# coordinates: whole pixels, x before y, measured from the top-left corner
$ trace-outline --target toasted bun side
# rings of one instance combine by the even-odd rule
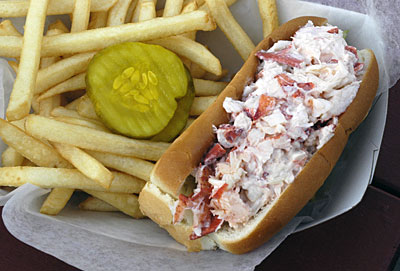
[[[377,63],[374,55],[372,51],[368,49],[359,51],[360,61],[364,63],[365,67],[365,71],[362,76],[362,82],[356,96],[345,112],[341,115],[333,137],[318,151],[306,165],[297,177],[293,183],[289,185],[279,198],[267,206],[242,228],[237,230],[227,228],[213,234],[213,238],[218,244],[222,248],[236,254],[242,254],[258,247],[268,240],[286,225],[308,202],[322,185],[331,172],[347,143],[349,134],[355,130],[367,114],[370,108],[378,87],[379,76]]]
[[[330,166],[326,159],[317,153],[311,159],[296,178],[277,199],[263,210],[253,219],[242,228],[238,230],[234,230],[230,229],[221,231],[214,234],[213,238],[221,248],[235,254],[242,254],[250,251],[258,247],[264,243],[285,226],[302,208],[312,197],[324,181],[329,174]]]
[[[175,197],[177,197],[182,186],[187,176],[198,166],[203,155],[214,141],[215,137],[212,128],[213,125],[217,126],[221,124],[229,121],[227,113],[223,109],[222,104],[226,97],[237,99],[241,97],[244,87],[250,82],[254,80],[254,76],[259,62],[254,53],[262,49],[266,50],[279,40],[289,40],[296,31],[310,20],[316,25],[323,25],[328,21],[324,18],[307,16],[294,19],[282,25],[260,43],[251,54],[240,70],[214,103],[181,135],[178,137],[157,162],[151,174],[151,182],[156,185],[162,190]]]
[[[308,202],[322,185],[330,173],[346,144],[348,138],[340,124],[339,124],[333,137],[314,155],[295,179],[285,190],[281,195],[267,206],[243,227],[238,230],[234,230],[227,227],[213,235],[213,239],[217,242],[220,247],[235,254],[241,254],[252,250],[263,244],[284,227]]]
[[[214,241],[208,237],[204,237],[193,241],[188,238],[192,232],[192,228],[191,223],[185,222],[191,219],[184,219],[183,222],[177,224],[173,224],[173,216],[170,207],[174,206],[175,200],[167,194],[162,192],[158,187],[150,183],[147,183],[139,195],[140,210],[161,227],[168,231],[169,234],[177,241],[187,247],[188,251],[198,251],[215,249],[216,245]]]
[[[364,119],[367,115],[371,106],[377,91],[379,83],[379,70],[376,58],[372,50],[368,49],[365,49],[358,52],[359,57],[360,61],[364,63],[365,71],[362,77],[362,81],[357,95],[344,114],[339,117],[339,123],[341,123],[345,130],[348,135],[355,130]]]
[[[315,17],[301,17],[288,22],[279,28],[257,46],[242,68],[212,106],[205,112],[174,142],[157,163],[151,175],[151,182],[146,185],[139,197],[142,212],[168,231],[177,241],[187,246],[189,251],[195,251],[214,248],[214,243],[210,241],[210,237],[217,243],[218,247],[236,254],[242,254],[257,248],[268,240],[285,226],[307,203],[321,186],[330,173],[340,156],[347,142],[349,134],[356,129],[368,112],[376,92],[379,78],[376,60],[371,50],[363,50],[359,54],[365,64],[365,70],[360,88],[354,100],[344,113],[340,117],[334,135],[309,161],[295,179],[280,196],[262,210],[244,226],[238,229],[232,229],[226,226],[217,232],[193,241],[189,241],[189,236],[192,230],[190,221],[173,225],[170,206],[173,206],[185,179],[199,163],[204,153],[214,141],[212,126],[228,122],[228,116],[221,105],[226,97],[237,99],[241,97],[243,89],[250,81],[254,80],[254,75],[259,63],[254,55],[257,51],[270,48],[276,41],[288,39],[302,26],[310,19],[317,25],[326,24],[326,19]]]
[[[307,203],[322,185],[331,172],[347,143],[349,134],[355,130],[367,114],[377,91],[379,78],[377,62],[372,51],[367,48],[359,52],[360,58],[365,66],[365,71],[362,76],[362,82],[356,96],[345,112],[341,115],[333,137],[318,151],[306,165],[297,177],[293,183],[289,185],[279,198],[264,208],[261,212],[242,228],[238,230],[234,230],[227,228],[214,234],[213,238],[218,244],[222,248],[236,254],[240,254],[245,253],[260,246],[274,235],[286,225]]]

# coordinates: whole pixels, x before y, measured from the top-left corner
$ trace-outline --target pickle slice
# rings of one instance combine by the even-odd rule
[[[96,54],[89,64],[86,77],[87,92],[93,104],[97,114],[109,128],[119,133],[136,138],[148,138],[161,132],[169,123],[177,108],[177,99],[184,97],[187,92],[189,82],[185,68],[179,57],[170,51],[158,45],[152,45],[136,42],[127,42],[108,47]]]
[[[182,98],[178,100],[178,105],[174,115],[166,127],[158,134],[154,136],[151,140],[156,141],[171,142],[182,130],[185,126],[189,116],[190,109],[192,105],[195,95],[195,91],[193,81],[189,72],[186,70],[189,82],[187,91],[186,95]]]

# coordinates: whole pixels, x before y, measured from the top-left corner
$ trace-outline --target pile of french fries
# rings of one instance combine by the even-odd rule
[[[190,112],[190,118],[185,129],[212,103],[228,83],[220,81],[228,72],[221,67],[220,60],[202,44],[196,41],[196,31],[213,31],[218,25],[228,38],[242,58],[246,59],[254,48],[254,44],[236,21],[228,8],[236,0],[166,0],[163,9],[156,9],[156,0],[33,0],[29,1],[0,1],[0,18],[27,16],[23,36],[7,18],[0,23],[0,56],[14,58],[9,64],[17,74],[6,113],[7,120],[0,119],[0,137],[9,146],[2,154],[2,167],[0,171],[0,186],[17,187],[27,183],[51,189],[40,210],[43,214],[56,215],[63,209],[75,190],[81,190],[90,195],[79,207],[84,210],[99,211],[120,211],[135,218],[143,218],[136,196],[150,177],[154,164],[168,147],[167,143],[133,139],[113,133],[98,118],[90,100],[85,94],[85,72],[92,57],[100,50],[108,46],[127,41],[138,41],[160,45],[176,53],[190,71],[193,78],[196,96]],[[275,0],[258,0],[259,7],[264,29],[264,36],[268,35],[278,24]],[[71,24],[70,30],[59,20],[44,28],[47,15],[70,14]]]

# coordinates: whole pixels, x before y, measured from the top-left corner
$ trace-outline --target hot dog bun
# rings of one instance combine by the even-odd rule
[[[179,242],[183,244],[191,251],[220,248],[236,254],[241,254],[253,250],[267,241],[295,216],[313,196],[321,186],[332,170],[344,148],[351,132],[353,132],[366,116],[374,98],[378,87],[379,75],[378,66],[373,52],[367,49],[359,51],[358,55],[365,68],[362,77],[362,82],[355,98],[345,112],[339,116],[339,120],[333,137],[319,150],[313,156],[294,180],[281,195],[264,208],[244,226],[238,229],[234,230],[226,226],[216,232],[190,242],[189,237],[192,230],[190,221],[173,224],[171,208],[179,195],[186,178],[198,165],[203,155],[215,140],[212,125],[217,126],[230,120],[222,105],[226,96],[238,100],[241,96],[244,88],[248,83],[253,81],[259,61],[254,54],[262,49],[266,50],[279,40],[289,40],[298,29],[310,20],[317,26],[327,23],[326,18],[314,17],[299,17],[288,22],[280,27],[258,45],[240,70],[214,103],[172,144],[157,163],[151,175],[151,182],[147,183],[140,195],[139,200],[142,212],[166,230]]]

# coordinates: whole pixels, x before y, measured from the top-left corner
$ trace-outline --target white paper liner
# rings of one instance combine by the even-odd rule
[[[292,220],[281,232],[260,248],[244,255],[232,255],[223,251],[205,251],[198,253],[189,253],[163,230],[149,220],[134,220],[120,213],[101,213],[80,211],[77,207],[79,195],[75,197],[58,216],[52,217],[40,214],[39,210],[48,190],[38,188],[28,184],[17,189],[5,196],[0,196],[0,206],[8,200],[3,210],[3,220],[9,232],[22,241],[79,268],[86,270],[185,270],[192,268],[199,270],[251,270],[273,251],[289,234],[307,228],[336,216],[350,209],[360,201],[372,177],[383,132],[387,108],[389,75],[386,71],[393,70],[393,61],[385,63],[384,53],[390,44],[385,43],[380,37],[387,32],[379,28],[375,22],[382,19],[378,17],[370,17],[357,13],[319,5],[291,0],[278,0],[279,17],[282,23],[292,18],[304,15],[311,15],[327,17],[329,22],[349,31],[349,43],[359,48],[372,48],[377,57],[381,72],[380,87],[372,109],[368,117],[351,137],[342,157],[324,186],[318,193],[316,199],[308,204],[297,217]],[[228,68],[231,74],[237,71],[243,62],[222,33],[218,30],[208,33],[199,33],[199,36],[222,61],[223,67]],[[256,44],[261,40],[261,22],[255,1],[239,0],[230,10]],[[8,82],[12,76],[7,67],[8,72],[0,72],[3,81]],[[366,8],[365,13],[373,15],[377,14],[373,8]],[[399,75],[391,73],[390,82],[397,81]],[[4,107],[0,107],[0,113],[4,113]],[[20,28],[22,19],[17,19]],[[0,70],[5,68],[0,61]],[[10,92],[9,85],[3,88]],[[2,102],[0,94],[0,106]]]

